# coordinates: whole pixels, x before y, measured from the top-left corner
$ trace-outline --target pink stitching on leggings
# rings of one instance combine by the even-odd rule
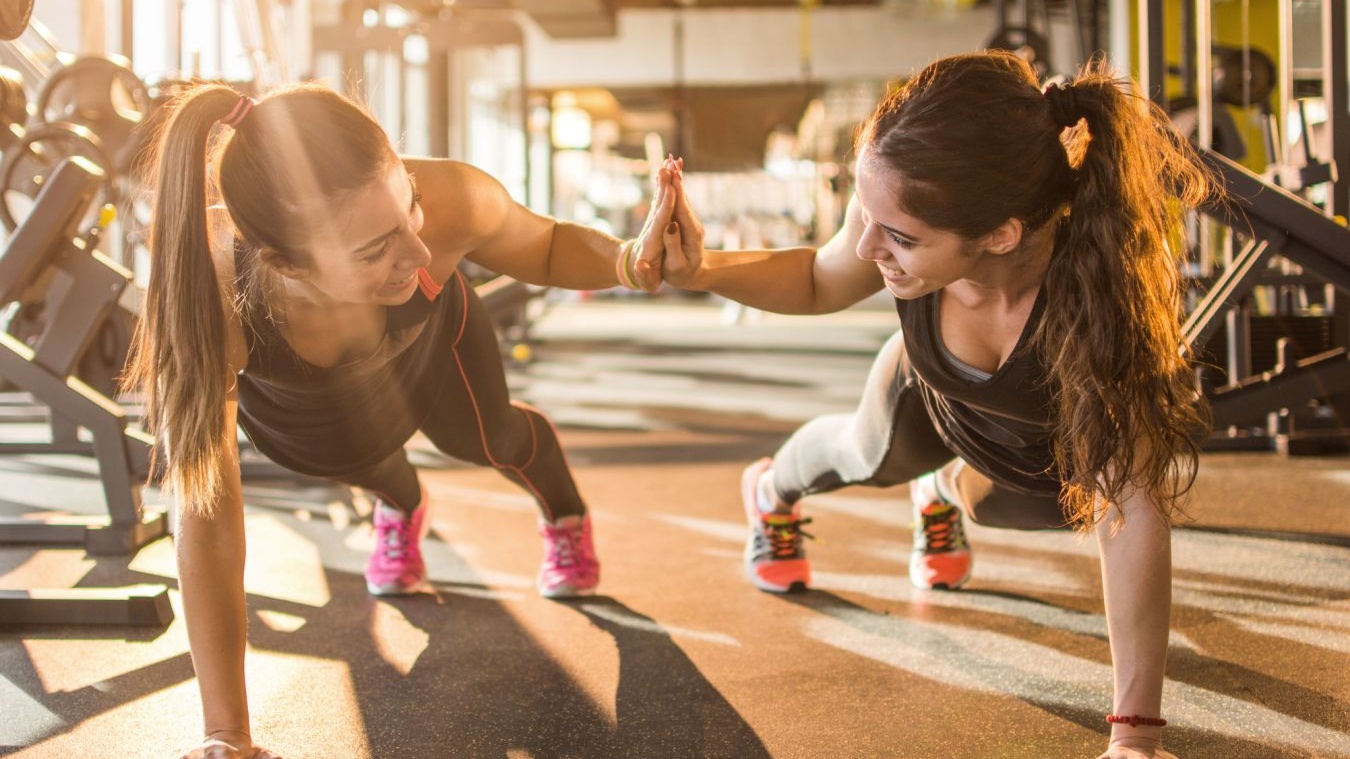
[[[524,414],[529,425],[531,437],[531,446],[530,453],[525,463],[520,466],[522,470],[531,466],[534,461],[538,448],[538,438],[534,422],[534,415],[543,416],[537,410],[525,404],[517,402],[513,400],[509,403]]]
[[[553,522],[553,512],[547,502],[528,476],[523,472],[520,466],[499,463],[491,453],[486,437],[486,430],[477,399],[464,367],[463,361],[458,351],[458,342],[463,335],[467,318],[467,295],[464,291],[465,284],[460,277],[461,294],[464,298],[465,312],[461,324],[460,334],[452,344],[452,354],[474,410],[475,417],[480,435],[480,441],[486,458],[494,468],[513,471],[525,484],[534,495],[543,510],[548,521]],[[536,435],[531,415],[522,410],[530,427],[532,446],[530,456],[526,466],[533,462],[536,445]]]
[[[456,270],[454,277],[459,285],[462,308],[459,331],[452,342],[452,348],[457,347],[465,333],[468,316],[468,298],[464,279]]]

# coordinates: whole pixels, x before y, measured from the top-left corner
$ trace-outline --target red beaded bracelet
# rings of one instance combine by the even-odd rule
[[[1162,727],[1167,725],[1167,720],[1160,718],[1153,718],[1136,715],[1128,716],[1110,714],[1106,716],[1107,723],[1120,724],[1126,724],[1132,727],[1136,727],[1141,725]]]

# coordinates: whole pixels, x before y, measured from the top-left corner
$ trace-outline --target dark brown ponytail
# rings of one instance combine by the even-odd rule
[[[1193,483],[1198,462],[1198,434],[1207,427],[1189,366],[1190,349],[1182,343],[1182,214],[1212,196],[1214,184],[1188,143],[1174,130],[1160,109],[1098,63],[1081,72],[1065,94],[1052,91],[1047,99],[1047,119],[1054,128],[1056,106],[1075,108],[1085,123],[1065,133],[1070,159],[1078,168],[1067,217],[1061,222],[1045,286],[1050,304],[1034,340],[1055,378],[1057,414],[1056,460],[1067,481],[1067,500],[1076,519],[1090,523],[1097,514],[1096,496],[1115,501],[1130,485],[1142,489],[1166,514]]]

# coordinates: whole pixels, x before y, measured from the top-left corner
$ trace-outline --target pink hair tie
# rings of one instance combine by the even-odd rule
[[[255,104],[254,100],[246,96],[241,96],[229,113],[217,121],[222,124],[236,129],[242,121],[251,110]]]

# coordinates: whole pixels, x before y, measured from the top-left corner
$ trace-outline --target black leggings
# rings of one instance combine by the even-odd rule
[[[778,496],[790,504],[811,493],[831,491],[851,484],[884,487],[902,484],[951,462],[956,456],[942,441],[925,407],[912,370],[906,358],[902,334],[896,333],[882,348],[872,366],[859,407],[854,412],[819,416],[799,428],[774,455],[773,480]],[[984,525],[1018,529],[1065,528],[1065,518],[1057,496],[1027,494],[1007,488],[966,464],[956,476],[956,497],[971,519]]]
[[[466,305],[462,326],[443,365],[428,369],[445,373],[443,384],[434,398],[413,399],[414,403],[426,405],[419,428],[439,450],[451,457],[479,465],[493,467],[534,496],[546,520],[584,513],[585,509],[551,422],[536,409],[510,400],[498,340],[483,304],[461,275],[450,280],[442,297],[450,296],[449,288],[460,288]],[[369,490],[407,512],[417,507],[422,497],[417,474],[402,447],[384,460],[368,468],[331,478],[342,483]]]

